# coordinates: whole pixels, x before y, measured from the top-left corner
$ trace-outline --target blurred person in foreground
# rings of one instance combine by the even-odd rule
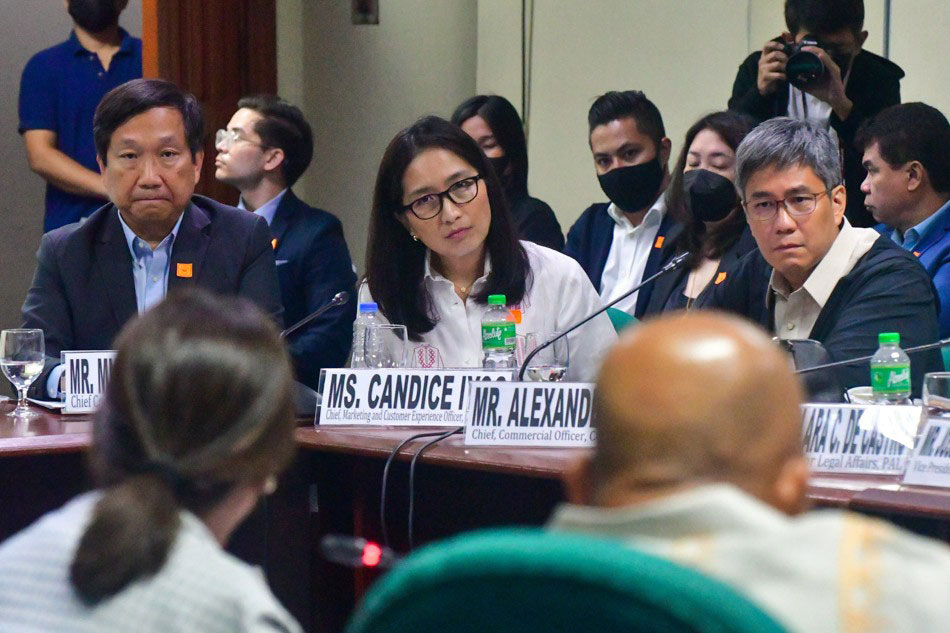
[[[295,632],[301,630],[273,596],[260,573],[221,549],[263,495],[274,491],[277,476],[289,462],[294,452],[291,366],[273,321],[246,299],[217,297],[199,289],[178,292],[126,327],[118,339],[118,354],[105,401],[94,422],[91,462],[98,488],[53,511],[0,546],[0,621],[5,632],[47,631],[232,632]]]
[[[570,502],[557,509],[548,527],[624,540],[633,546],[693,567],[730,584],[772,614],[791,631],[809,632],[938,631],[950,618],[950,602],[945,599],[950,580],[950,549],[944,544],[907,533],[886,522],[840,511],[805,512],[809,471],[801,444],[801,387],[789,367],[787,355],[756,326],[727,315],[701,312],[662,316],[629,331],[605,358],[597,383],[594,405],[597,444],[592,454],[583,458],[564,476]]]

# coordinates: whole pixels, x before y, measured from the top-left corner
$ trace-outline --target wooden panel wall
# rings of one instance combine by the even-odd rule
[[[214,131],[224,127],[235,110],[238,99],[247,94],[276,92],[276,17],[275,0],[143,0],[143,70],[146,77],[158,77],[173,81],[194,94],[202,104],[205,116],[205,160],[197,192],[229,204],[237,203],[237,191],[214,180]]]

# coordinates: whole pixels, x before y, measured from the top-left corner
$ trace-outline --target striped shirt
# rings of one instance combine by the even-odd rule
[[[299,633],[300,627],[272,595],[261,573],[225,552],[205,525],[193,514],[182,510],[180,527],[166,563],[155,576],[135,581],[118,594],[92,607],[86,606],[75,593],[69,580],[69,568],[79,541],[101,493],[93,492],[79,496],[58,510],[50,513],[0,546],[0,629],[5,633],[105,633],[134,631],[138,633],[234,633],[238,632]]]

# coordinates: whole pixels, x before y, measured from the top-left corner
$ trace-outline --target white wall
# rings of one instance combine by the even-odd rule
[[[358,269],[362,272],[367,227],[376,172],[385,147],[394,135],[420,116],[432,113],[447,117],[458,103],[475,93],[477,0],[397,0],[380,2],[380,25],[352,25],[350,15],[350,2],[339,0],[278,0],[278,84],[282,93],[299,102],[313,127],[315,139],[315,158],[297,188],[306,201],[335,213],[342,220],[350,250]]]
[[[532,193],[552,205],[565,231],[589,203],[606,199],[598,186],[589,149],[586,116],[593,99],[609,90],[641,89],[658,105],[676,153],[686,128],[703,113],[725,107],[736,68],[747,53],[747,3],[733,0],[601,0],[597,2],[535,0],[531,73],[529,147],[530,164],[529,187]],[[480,67],[478,90],[490,90],[493,71]],[[520,72],[520,51],[505,60]],[[483,25],[489,17],[480,13],[479,33],[481,57]]]
[[[35,268],[35,254],[41,236],[44,211],[45,181],[30,171],[21,137],[17,134],[19,82],[23,68],[34,53],[67,39],[72,23],[60,0],[0,0],[0,93],[3,105],[0,110],[0,154],[5,159],[0,174],[0,329],[20,325],[20,309]],[[141,36],[141,0],[131,0],[120,21],[121,25],[133,35]]]
[[[950,48],[946,30],[950,20],[950,0],[892,0],[890,58],[904,69],[906,76],[901,83],[902,102],[922,101],[941,110],[945,116],[950,117]]]

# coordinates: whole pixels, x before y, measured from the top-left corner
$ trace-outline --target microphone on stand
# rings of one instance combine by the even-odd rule
[[[873,354],[860,357],[827,363],[811,367],[794,370],[796,374],[803,374],[855,364],[864,362],[868,362],[873,358]],[[950,338],[946,338],[935,342],[905,349],[903,351],[908,354],[926,351],[946,346],[950,346]]]
[[[691,258],[691,254],[687,252],[674,257],[658,271],[606,305],[600,308],[578,322],[568,327],[565,331],[535,347],[524,359],[518,374],[518,380],[523,382],[525,372],[531,359],[544,349],[571,332],[577,329],[605,311],[663,275],[681,267]]]
[[[345,304],[349,298],[349,292],[345,291],[341,291],[336,294],[329,302],[304,318],[281,332],[280,339],[286,339],[293,334],[333,307]]]

